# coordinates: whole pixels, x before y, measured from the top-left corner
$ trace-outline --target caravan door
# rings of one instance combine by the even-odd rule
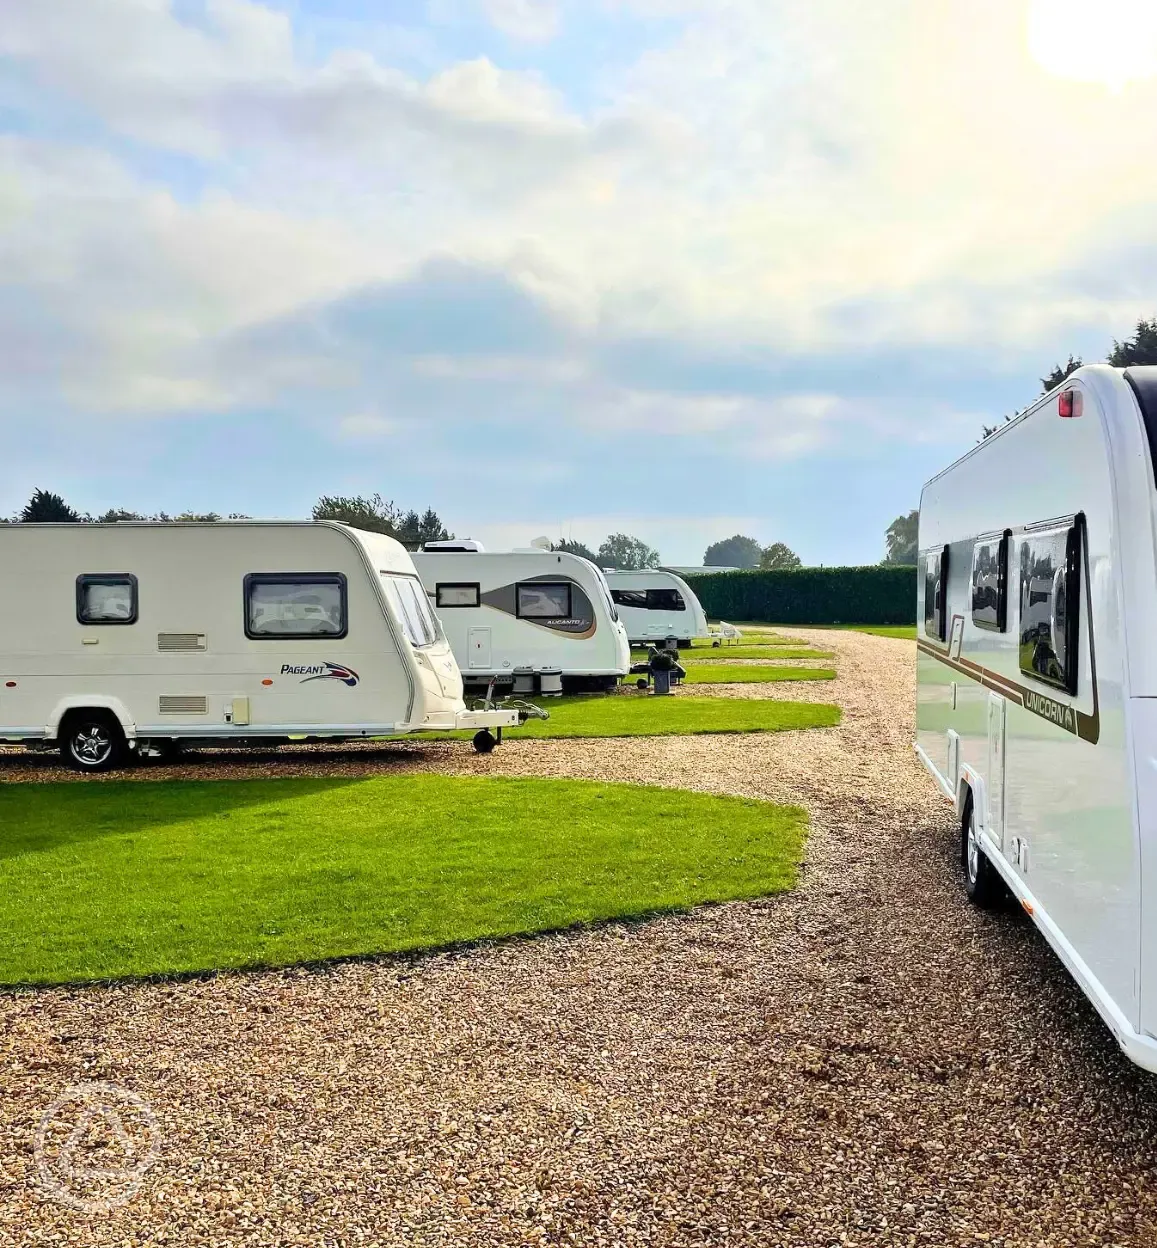
[[[491,629],[487,627],[471,627],[468,631],[468,667],[472,670],[489,670],[491,666]]]

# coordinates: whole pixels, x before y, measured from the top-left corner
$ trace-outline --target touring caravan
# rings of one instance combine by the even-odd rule
[[[102,771],[123,762],[131,752],[168,751],[186,743],[268,744],[290,740],[363,738],[446,729],[474,729],[476,748],[485,753],[519,718],[518,710],[466,710],[458,667],[405,549],[393,539],[330,522],[247,522],[0,525],[0,574],[7,589],[0,619],[0,741],[59,746],[67,762],[83,771]]]
[[[601,571],[587,559],[541,546],[507,552],[487,552],[476,542],[447,541],[427,544],[413,559],[467,683],[511,685],[515,694],[611,689],[630,668],[629,644]]]
[[[683,579],[671,572],[658,570],[632,571],[607,571],[605,575],[612,595],[631,642],[636,645],[659,642],[674,636],[681,647],[689,647],[694,639],[706,638],[710,635],[706,616],[695,594]]]
[[[1152,637],[1157,611],[1157,367],[1120,369],[1099,365],[1082,368],[923,487],[919,523],[917,752],[958,814],[962,871],[968,896],[984,905],[1012,893],[1045,936],[1135,1063],[1157,1072],[1157,642]]]

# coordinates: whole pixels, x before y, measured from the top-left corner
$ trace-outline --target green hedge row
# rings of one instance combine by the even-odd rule
[[[786,624],[914,624],[916,607],[916,568],[911,566],[876,565],[864,567],[824,568],[766,571],[755,570],[693,576],[686,578],[711,619],[734,621],[763,621]]]

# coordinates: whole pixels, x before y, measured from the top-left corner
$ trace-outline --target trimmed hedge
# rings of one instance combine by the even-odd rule
[[[686,578],[710,618],[734,621],[765,621],[777,624],[915,624],[916,602],[916,568],[912,566],[876,565],[867,567],[823,568],[766,571],[754,570],[692,576]]]

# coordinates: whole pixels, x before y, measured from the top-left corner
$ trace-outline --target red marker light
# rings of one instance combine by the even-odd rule
[[[1083,412],[1083,396],[1080,392],[1069,389],[1061,392],[1058,398],[1058,415],[1063,418],[1071,418],[1080,417]]]
[[[261,681],[263,686],[271,686],[274,682],[270,679],[266,678]]]
[[[9,688],[13,688],[17,687],[17,681],[7,681],[5,687]]]

